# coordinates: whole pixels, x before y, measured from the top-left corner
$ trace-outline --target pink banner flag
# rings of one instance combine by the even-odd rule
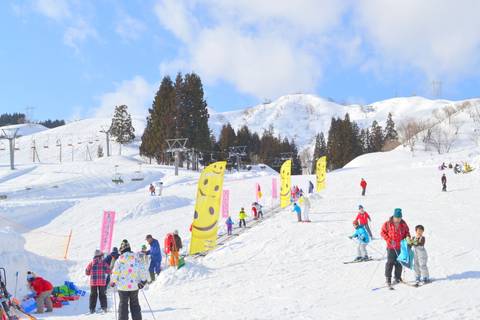
[[[223,218],[227,218],[229,215],[229,190],[223,190],[222,203],[222,209],[221,207],[222,212],[222,216]]]
[[[101,231],[101,235],[100,250],[105,253],[110,253],[111,249],[115,219],[115,211],[104,211],[102,224]]]
[[[272,199],[277,199],[278,197],[277,180],[277,178],[272,178]]]

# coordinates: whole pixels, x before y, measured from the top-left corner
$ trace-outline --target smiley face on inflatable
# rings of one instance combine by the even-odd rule
[[[218,226],[217,225],[219,217],[220,207],[222,195],[224,173],[226,166],[226,162],[217,162],[210,165],[203,170],[198,182],[197,197],[192,226],[192,243],[194,242],[194,238],[202,240],[209,239],[216,239]]]
[[[317,160],[316,167],[316,176],[317,188],[317,192],[325,188],[326,174],[326,156],[324,156]]]
[[[280,170],[281,182],[280,193],[281,207],[283,208],[289,205],[290,201],[291,183],[291,160],[286,160],[283,164]]]

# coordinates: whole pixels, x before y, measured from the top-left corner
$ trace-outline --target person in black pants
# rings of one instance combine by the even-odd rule
[[[442,191],[445,192],[447,191],[447,179],[445,174],[443,174],[441,179],[442,185]]]
[[[111,272],[109,265],[103,260],[103,254],[100,250],[96,250],[94,254],[94,258],[88,265],[86,269],[86,275],[90,277],[90,292],[89,307],[90,313],[96,313],[96,307],[97,299],[99,299],[102,310],[105,312],[107,311],[106,282],[106,278]]]

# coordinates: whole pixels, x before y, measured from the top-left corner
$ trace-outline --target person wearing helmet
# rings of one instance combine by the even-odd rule
[[[367,232],[364,227],[365,226],[360,225],[357,220],[353,220],[353,225],[355,229],[355,231],[353,235],[348,238],[353,239],[357,239],[358,241],[357,256],[355,260],[353,261],[365,261],[369,260],[368,253],[366,248],[370,240],[369,236]]]
[[[96,312],[97,297],[100,301],[101,309],[105,312],[107,312],[107,300],[106,293],[107,277],[111,272],[109,264],[107,264],[103,258],[103,253],[99,250],[95,250],[94,256],[92,261],[88,264],[85,271],[86,275],[90,277],[90,288],[89,309],[92,314]]]
[[[369,226],[369,221],[371,221],[371,219],[368,213],[368,212],[365,211],[363,206],[361,205],[359,205],[359,211],[357,216],[355,220],[362,226],[363,226],[368,233],[370,238],[373,239],[373,236]]]
[[[240,229],[242,226],[242,224],[245,229],[246,227],[246,221],[247,215],[243,207],[242,207],[239,213],[239,225]]]

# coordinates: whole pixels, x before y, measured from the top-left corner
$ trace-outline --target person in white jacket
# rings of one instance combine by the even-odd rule
[[[304,196],[304,204],[303,217],[303,221],[306,222],[311,222],[311,220],[309,218],[309,213],[311,205],[311,203],[309,197],[310,196]]]
[[[142,320],[141,308],[139,302],[138,296],[139,290],[143,288],[147,282],[147,273],[143,263],[140,260],[131,250],[131,248],[127,240],[124,239],[120,247],[120,256],[115,262],[111,279],[111,287],[117,287],[119,295],[119,320],[128,320],[128,311],[130,306],[130,312],[133,320]]]

